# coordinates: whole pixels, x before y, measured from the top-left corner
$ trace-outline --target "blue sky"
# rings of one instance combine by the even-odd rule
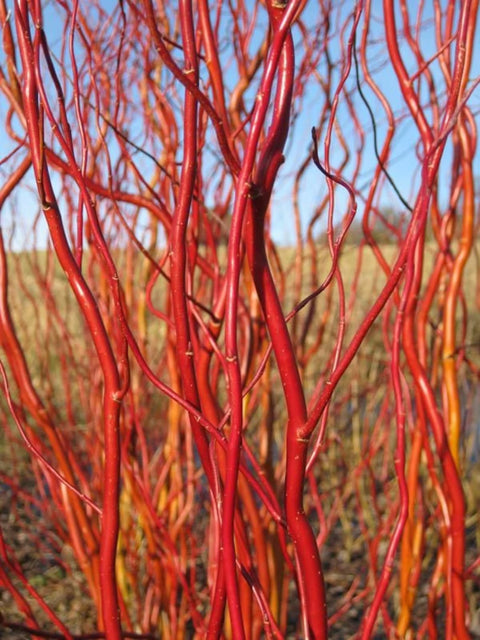
[[[372,43],[369,54],[374,79],[382,91],[386,95],[393,110],[401,119],[395,133],[388,165],[388,170],[405,199],[412,203],[420,183],[420,164],[416,154],[416,148],[419,138],[416,128],[402,98],[398,82],[389,63],[385,37],[381,2],[374,2],[370,33]],[[282,172],[287,176],[303,158],[309,145],[311,127],[317,124],[322,99],[312,86],[311,92],[304,104],[296,127],[297,131],[287,147],[287,160]],[[365,135],[361,170],[357,185],[369,186],[377,163],[373,147],[373,133],[368,112],[357,94],[354,98],[358,117],[363,126]],[[312,168],[305,180],[305,193],[303,204],[305,211],[305,219],[309,218],[311,210],[326,192],[325,179]],[[422,18],[421,49],[426,60],[437,51],[430,4],[426,2]],[[379,149],[385,137],[387,123],[383,110],[368,87],[362,82],[362,87],[375,116]],[[356,150],[359,140],[343,102],[338,108],[338,122],[344,137],[351,143],[352,153]],[[449,191],[449,176],[451,157],[451,147],[447,145],[441,168],[440,200],[445,202]],[[382,206],[405,210],[390,186],[384,186],[380,200]],[[274,220],[273,233],[277,240],[286,243],[294,230],[290,225]],[[336,189],[336,220],[340,221],[347,208],[347,199],[341,189]],[[437,63],[430,65],[442,106],[447,99],[442,94],[444,83]],[[401,50],[406,68],[414,74],[417,67],[413,54],[405,43],[401,43]],[[469,104],[477,118],[480,107],[480,88],[471,97]],[[345,87],[355,93],[356,82],[355,70],[353,66]],[[337,38],[332,40],[331,54],[334,60],[338,60],[340,33]],[[412,20],[416,18],[416,12],[420,3],[410,1],[409,6]],[[344,171],[343,177],[348,180],[353,170],[352,162]],[[475,59],[478,60],[480,35],[477,31]],[[335,166],[335,144],[332,144],[331,166]],[[476,156],[474,172],[480,176],[479,160]],[[345,3],[341,12],[350,11],[353,4]],[[340,74],[339,64],[334,72],[338,82]],[[346,44],[350,29],[343,34],[343,40]],[[361,38],[362,21],[359,26],[357,41]],[[422,84],[422,91],[426,101],[426,83]],[[308,3],[306,13],[313,11],[313,5]],[[282,202],[282,195],[279,191],[277,202]],[[362,204],[359,200],[359,216],[362,212]],[[321,138],[318,150],[323,151]],[[401,26],[399,15],[397,27]]]
[[[419,184],[419,161],[416,155],[418,135],[403,102],[397,81],[389,65],[383,29],[382,6],[378,0],[374,5],[370,31],[371,43],[369,58],[376,82],[388,98],[395,113],[402,118],[395,133],[388,169],[404,197],[411,202]],[[271,231],[274,239],[281,244],[290,244],[295,236],[291,199],[293,176],[311,149],[311,127],[317,125],[325,98],[316,81],[312,81],[307,88],[298,117],[294,121],[285,150],[286,160],[280,171],[273,198]],[[370,185],[376,164],[373,148],[373,134],[369,114],[355,90],[355,72],[353,67],[345,88],[352,93],[357,113],[365,134],[361,169],[357,185]],[[27,244],[33,243],[31,220],[38,211],[37,200],[32,182],[24,181],[24,188],[9,205],[14,206],[16,222],[14,247],[20,247],[27,237]],[[329,53],[333,67],[332,94],[339,80],[342,69],[340,47],[348,38],[352,21],[348,19],[354,3],[346,2],[338,4],[332,19]],[[304,175],[301,192],[301,208],[304,227],[328,189],[324,178],[312,164]],[[353,155],[360,142],[344,102],[341,99],[338,111],[338,126],[351,147]],[[421,47],[425,58],[431,56],[436,48],[429,2],[422,15]],[[372,92],[364,86],[364,90],[375,116],[380,148],[385,135],[386,119]],[[45,28],[48,41],[60,47],[60,24],[55,13],[47,9],[45,15]],[[445,199],[449,186],[450,146],[447,147],[441,170],[441,198]],[[335,221],[340,222],[347,209],[348,204],[344,189],[336,188]],[[390,187],[384,186],[380,200],[381,205],[403,210],[402,205]],[[308,28],[316,22],[318,8],[316,2],[308,0],[302,19]],[[401,48],[407,68],[416,69],[412,53],[403,42]],[[266,14],[262,15],[252,42],[255,47],[267,24]],[[339,161],[338,144],[333,138],[330,160],[333,170]],[[440,95],[442,90],[442,80],[437,63],[430,66]],[[40,219],[37,224],[37,244],[44,244],[45,226]],[[476,115],[480,107],[480,94],[477,90],[470,100],[471,107]],[[5,156],[13,147],[1,136],[0,141],[0,156]],[[13,222],[7,208],[2,214],[2,226],[8,229]],[[253,103],[256,87],[260,78],[259,71],[247,97]],[[326,60],[324,55],[316,68],[319,75],[325,74]],[[343,172],[344,179],[349,180],[354,169],[351,161]],[[230,67],[226,77],[232,86],[236,81],[234,69]],[[4,120],[6,109],[4,98],[0,94],[0,117]],[[413,20],[419,3],[411,1],[409,7]],[[295,44],[300,47],[300,30],[294,27]],[[0,177],[8,174],[8,161],[0,170]],[[107,10],[117,4],[109,1],[101,3]],[[475,173],[480,175],[478,156],[475,160]],[[323,137],[319,143],[319,150],[323,161]],[[324,227],[325,215],[317,230]],[[358,39],[363,25],[362,19],[359,26]],[[359,200],[359,217],[362,212],[362,204]],[[477,32],[477,60],[479,36]],[[343,33],[340,27],[347,25]]]

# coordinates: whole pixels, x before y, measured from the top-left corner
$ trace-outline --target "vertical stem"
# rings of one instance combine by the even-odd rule
[[[59,261],[68,279],[88,326],[104,376],[103,420],[105,455],[103,486],[102,526],[100,544],[100,582],[102,601],[103,624],[109,640],[121,640],[121,629],[115,571],[115,561],[119,524],[119,483],[120,461],[119,430],[120,398],[120,380],[112,347],[95,300],[83,276],[69,247],[44,155],[41,112],[38,106],[38,93],[35,76],[35,64],[28,25],[28,13],[26,0],[20,0],[16,5],[15,18],[24,74],[24,81],[22,86],[33,165],[43,211]]]

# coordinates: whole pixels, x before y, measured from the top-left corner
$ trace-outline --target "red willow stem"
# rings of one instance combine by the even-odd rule
[[[102,512],[96,504],[87,496],[80,491],[51,465],[34,443],[30,440],[28,435],[22,425],[21,421],[13,404],[6,373],[3,363],[0,360],[0,374],[3,381],[4,391],[10,412],[19,431],[21,436],[25,443],[27,448],[32,452],[32,456],[36,458],[46,469],[50,473],[61,483],[63,484],[74,493],[83,501],[101,516]],[[0,234],[0,253],[4,255],[3,243],[3,239]]]
[[[171,254],[171,293],[173,313],[175,319],[178,365],[182,381],[183,393],[187,401],[195,407],[201,407],[194,363],[194,348],[190,316],[186,291],[187,258],[186,245],[187,222],[189,217],[195,187],[197,167],[197,129],[198,107],[197,96],[198,62],[191,0],[181,0],[180,5],[181,27],[184,46],[185,66],[183,73],[189,80],[185,90],[184,107],[184,151],[179,189],[179,197],[172,220],[170,240]],[[225,603],[225,592],[223,586],[225,574],[235,572],[235,561],[226,571],[224,553],[219,555],[219,565],[217,569],[216,582],[209,627],[209,634],[216,635],[221,627]],[[209,444],[205,433],[190,413],[190,423],[202,463],[208,479],[212,503],[217,499],[215,489],[216,485],[209,450]],[[157,38],[157,46],[161,45],[161,39]],[[150,3],[146,11],[151,11]],[[192,86],[197,90],[192,92]],[[236,622],[233,618],[234,629]]]
[[[3,237],[0,231],[0,342],[7,356],[15,381],[20,392],[21,401],[47,436],[64,479],[71,488],[75,485],[74,473],[78,475],[78,467],[69,460],[67,446],[56,429],[52,417],[46,409],[35,389],[25,356],[15,330],[9,307],[8,296],[8,277],[7,260]],[[62,492],[63,506],[67,513],[76,514],[67,520],[75,551],[79,560],[86,573],[90,588],[94,597],[97,589],[97,567],[96,556],[98,547],[96,528],[89,522],[86,512],[75,496]],[[31,164],[28,156],[13,173],[2,189],[0,196],[0,210],[15,180],[20,180]],[[39,450],[42,446],[31,430],[27,437]],[[83,540],[80,539],[79,530],[83,531]],[[86,543],[87,549],[82,548]]]
[[[461,639],[469,638],[469,634],[466,628],[464,611],[465,605],[464,582],[463,578],[465,538],[464,529],[465,506],[462,487],[455,461],[455,453],[450,448],[446,437],[445,424],[436,406],[434,394],[425,372],[419,360],[414,338],[414,318],[420,281],[418,276],[416,286],[412,291],[409,302],[409,309],[403,337],[407,360],[431,425],[438,453],[445,476],[447,490],[450,497],[451,521],[450,529],[451,543],[447,547],[447,586],[451,596],[451,603],[453,610],[454,633]],[[471,59],[471,33],[470,23],[472,14],[476,16],[478,3],[467,2],[463,4],[460,12],[457,39],[457,53],[446,105],[438,138],[434,143],[433,135],[420,107],[419,100],[412,87],[400,55],[397,42],[394,10],[389,2],[384,2],[385,20],[387,41],[392,61],[399,80],[402,92],[420,131],[427,158],[422,171],[424,199],[424,213],[421,218],[423,227],[426,221],[426,211],[430,194],[424,190],[431,188],[436,175],[445,144],[458,108],[462,103],[465,86],[465,78]],[[455,291],[455,282],[449,291]]]
[[[239,285],[242,229],[249,198],[258,196],[257,187],[263,188],[262,184],[257,185],[252,180],[253,168],[258,142],[266,115],[274,77],[278,60],[283,53],[284,42],[288,35],[288,30],[297,8],[297,3],[291,3],[285,11],[273,41],[267,60],[265,70],[252,117],[252,121],[244,158],[238,178],[227,257],[227,296],[225,318],[225,340],[231,414],[223,509],[222,534],[225,562],[227,595],[233,628],[240,639],[245,637],[239,599],[237,578],[235,568],[235,551],[233,541],[233,521],[243,425],[242,384],[238,355],[237,332],[238,289]],[[278,169],[278,158],[273,158],[275,151],[269,149],[268,157],[272,160],[273,177]],[[285,118],[284,112],[279,118]]]
[[[115,562],[119,523],[118,513],[120,453],[119,443],[120,381],[115,359],[106,330],[95,300],[81,273],[69,247],[46,162],[43,146],[43,124],[38,102],[38,91],[35,69],[36,65],[29,27],[29,14],[26,0],[20,0],[15,6],[15,20],[24,74],[22,89],[33,164],[43,211],[59,261],[66,274],[88,326],[102,368],[105,384],[103,406],[105,453],[104,484],[102,506],[102,526],[100,544],[100,580],[102,600],[103,623],[110,640],[121,640],[121,630],[115,571]]]
[[[247,255],[258,295],[269,331],[284,391],[288,414],[287,433],[287,460],[285,483],[285,504],[288,532],[294,543],[295,555],[298,566],[297,578],[299,582],[307,636],[311,632],[315,638],[326,638],[327,632],[326,604],[322,570],[315,538],[305,515],[303,505],[303,495],[308,439],[298,438],[298,432],[307,419],[305,398],[293,347],[266,255],[264,237],[265,217],[278,168],[283,161],[282,151],[288,132],[294,69],[294,56],[292,39],[289,32],[281,49],[273,115],[270,130],[262,148],[254,178],[250,205],[247,210],[246,231]],[[274,30],[273,47],[280,36],[281,11],[270,5],[269,10]]]
[[[2,533],[0,529],[0,557],[3,563],[16,577],[19,582],[44,613],[51,621],[62,633],[65,640],[73,640],[73,636],[53,611],[38,594],[37,592],[27,579],[16,561],[9,558],[8,553],[8,549],[5,543]],[[21,594],[14,587],[13,592],[20,607],[27,615],[27,621],[29,617],[31,621],[36,627],[36,621],[28,604]],[[0,567],[0,579],[4,573],[3,567]],[[4,376],[4,381],[7,379]]]
[[[396,554],[408,515],[408,492],[405,474],[405,422],[406,418],[400,372],[400,356],[401,338],[405,317],[405,311],[414,283],[415,274],[412,255],[407,263],[404,288],[396,316],[392,339],[391,374],[395,400],[397,441],[394,460],[394,464],[399,486],[399,499],[400,503],[398,518],[390,539],[383,564],[382,570],[376,586],[374,599],[366,617],[361,640],[368,640],[371,636],[379,609],[382,605],[385,593],[390,581],[393,570]]]
[[[199,88],[195,81],[190,79],[189,76],[176,65],[164,43],[164,39],[158,29],[155,17],[153,5],[151,0],[144,0],[147,22],[155,44],[155,47],[160,57],[165,63],[175,77],[196,100],[205,110],[211,119],[217,135],[220,147],[223,153],[225,159],[233,174],[239,173],[239,164],[235,154],[230,145],[225,129],[227,123],[222,122],[221,117],[206,96]]]
[[[202,32],[202,38],[205,46],[206,64],[210,74],[214,96],[214,102],[225,131],[230,131],[229,120],[226,108],[224,90],[223,75],[218,53],[217,43],[212,28],[208,0],[199,0],[199,15]],[[232,144],[231,149],[233,153],[236,153]],[[236,158],[237,163],[239,158]]]
[[[10,413],[18,417],[23,457],[15,455],[17,433],[7,406],[0,418],[12,453],[1,479],[13,495],[12,512],[40,557],[68,571],[76,562],[86,578],[97,615],[97,635],[118,638],[118,625],[109,616],[121,616],[123,626],[167,637],[328,637],[321,547],[326,551],[333,625],[350,634],[339,617],[363,607],[359,636],[369,637],[379,616],[385,635],[439,635],[438,607],[443,609],[447,639],[461,638],[471,575],[463,570],[465,505],[461,502],[460,386],[472,325],[462,287],[469,281],[467,258],[474,244],[474,163],[477,115],[467,106],[477,81],[469,81],[477,3],[421,2],[414,16],[407,1],[388,2],[383,34],[368,0],[351,6],[182,0],[177,8],[159,0],[123,1],[107,10],[102,2],[19,0],[10,20],[5,0],[0,0],[5,65],[0,70],[6,149],[1,161],[0,341],[14,396]],[[416,153],[418,170],[405,194],[394,184],[395,164],[408,130],[411,157]],[[278,249],[273,240],[293,202],[296,247]],[[17,591],[17,578],[9,567],[0,577],[33,631],[38,624]],[[317,123],[312,154],[322,180],[298,139],[308,117]],[[47,17],[56,11],[61,37],[51,43],[42,28],[42,6]],[[100,584],[100,564],[116,578],[120,613],[107,594],[115,592],[114,581]],[[423,579],[429,588],[428,611],[414,604]],[[24,190],[39,191],[42,209],[30,212]],[[356,61],[350,69],[359,15],[365,21]],[[344,554],[363,578],[341,577]],[[51,230],[46,253],[39,249],[44,216]],[[393,621],[393,590],[400,584],[400,614]],[[58,269],[54,250],[75,291],[76,302]],[[434,572],[425,571],[424,552],[436,553]],[[121,404],[116,415],[103,398],[110,391]],[[121,483],[115,495],[104,491],[104,477]],[[94,510],[117,510],[117,522],[110,523]],[[400,91],[385,76],[387,64],[399,78]],[[435,34],[437,53],[431,52],[422,37]],[[363,205],[363,229],[356,222],[356,200]],[[447,173],[451,155],[449,191],[437,184]],[[407,512],[399,562],[393,562]],[[17,256],[18,241],[35,248]],[[61,558],[62,548],[71,546],[75,557]],[[286,168],[278,175],[288,139]],[[269,209],[275,192],[280,210]],[[29,225],[24,240],[18,225]],[[7,550],[15,558],[17,540]]]

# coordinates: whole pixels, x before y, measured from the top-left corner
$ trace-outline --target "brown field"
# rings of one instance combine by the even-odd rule
[[[388,381],[388,359],[381,333],[381,324],[377,322],[339,385],[331,404],[327,429],[328,446],[319,459],[316,474],[320,485],[326,519],[335,505],[336,515],[322,548],[330,613],[335,611],[352,581],[366,571],[368,548],[358,518],[359,504],[368,530],[373,537],[395,499],[397,489],[391,458],[382,447],[370,466],[382,479],[376,481],[377,505],[370,499],[372,478],[362,468],[362,456],[371,437],[375,437],[375,423]],[[91,346],[73,297],[60,270],[45,252],[9,255],[11,309],[36,390],[55,416],[64,436],[78,447],[78,455],[85,456],[80,440],[91,428],[90,418],[83,400],[79,402],[86,380],[91,380],[91,394],[101,394]],[[85,579],[76,562],[70,547],[55,533],[45,536],[41,532],[52,526],[48,516],[40,509],[46,497],[39,492],[38,471],[13,425],[2,396],[0,403],[2,427],[0,434],[0,525],[5,539],[30,583],[74,633],[88,633],[96,629],[95,612],[88,595]],[[479,556],[480,534],[478,507],[480,499],[480,407],[477,378],[460,362],[458,371],[463,420],[462,445],[462,469],[467,507],[467,566]],[[345,247],[340,263],[348,307],[345,345],[386,280],[367,246],[360,255],[357,247],[351,244]],[[459,334],[469,361],[480,368],[480,301],[478,256],[479,244],[467,267],[463,290],[468,317],[466,337],[461,337],[461,308],[458,312]],[[167,402],[135,373],[133,384],[145,385],[145,432],[152,436],[149,444],[159,457],[165,439]],[[306,389],[312,390],[333,346],[338,326],[338,295],[334,292],[321,346],[302,372]],[[279,254],[285,277],[283,303],[285,314],[310,290],[308,252],[304,258],[303,287],[301,294],[292,287],[296,251],[283,247]],[[145,350],[150,360],[162,359],[164,331],[159,321],[147,315]],[[365,603],[359,601],[332,629],[331,637],[345,640],[357,631]],[[478,567],[467,584],[472,632],[480,634],[480,575]],[[431,527],[426,542],[423,566],[426,577],[431,573],[440,532]],[[19,623],[23,620],[6,589],[0,595],[0,615],[6,620]],[[280,450],[284,415],[280,382],[276,377],[276,420],[279,426],[276,436]],[[251,414],[246,438],[253,448],[258,446],[255,429],[259,416]],[[319,244],[317,258],[326,275],[331,261],[327,249]],[[321,294],[316,302],[314,327],[318,326],[325,309],[326,296]],[[415,610],[420,614],[425,610],[428,587],[420,586]],[[394,577],[389,600],[393,615],[398,604]],[[432,340],[441,318],[431,316],[428,340]],[[381,245],[390,265],[397,249],[392,245]],[[429,274],[434,248],[433,244],[428,249],[424,273]],[[353,279],[361,268],[356,296],[350,300]],[[4,637],[19,640],[29,636],[11,629]],[[314,509],[307,503],[315,531],[320,529]],[[394,450],[395,430],[389,426],[389,443]],[[431,488],[424,477],[427,508]],[[119,253],[118,260],[120,275],[126,262]],[[379,559],[385,551],[385,535],[380,544]],[[160,305],[164,294],[159,288],[155,296]],[[293,601],[289,615],[293,623],[296,605]],[[93,289],[97,286],[94,272],[90,274]],[[72,398],[64,397],[68,387]],[[18,394],[12,383],[13,398]],[[383,638],[380,625],[377,638]],[[14,583],[25,593],[17,579]]]

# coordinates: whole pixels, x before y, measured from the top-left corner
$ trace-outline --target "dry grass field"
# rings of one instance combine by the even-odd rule
[[[325,522],[318,522],[318,509],[307,503],[312,524],[320,536],[330,614],[340,608],[347,589],[359,576],[363,584],[368,568],[369,543],[384,524],[389,510],[396,504],[397,488],[389,446],[393,450],[395,437],[393,408],[389,413],[392,423],[381,427],[389,432],[366,468],[361,461],[372,440],[379,437],[377,420],[387,390],[389,361],[380,320],[375,323],[361,349],[339,385],[330,407],[325,445],[314,472],[321,489]],[[67,283],[51,255],[42,252],[9,255],[11,309],[35,387],[65,437],[78,444],[91,429],[84,393],[101,394],[101,384],[84,326]],[[0,432],[0,524],[4,539],[28,580],[73,633],[88,633],[96,629],[95,613],[88,595],[86,582],[70,548],[51,527],[50,514],[41,512],[47,496],[40,491],[38,469],[13,426],[3,396],[0,401],[2,428]],[[480,552],[480,526],[478,508],[480,501],[480,402],[477,377],[462,363],[458,372],[463,421],[462,426],[461,461],[467,508],[467,566],[474,562]],[[345,340],[346,345],[386,279],[370,249],[346,245],[339,264],[346,292],[347,322]],[[329,299],[323,294],[316,300],[312,342],[326,312],[327,299],[330,308],[321,343],[301,373],[307,390],[314,388],[335,341],[338,328],[338,298],[336,290]],[[462,339],[465,352],[474,367],[480,368],[480,307],[478,246],[467,267],[463,289],[468,318],[467,331]],[[137,376],[132,383],[144,385],[144,432],[152,437],[148,445],[159,458],[168,427],[167,402]],[[303,291],[294,288],[295,251],[285,247],[278,252],[284,276],[283,307],[286,315],[309,290],[308,252],[304,255]],[[365,604],[361,599],[331,628],[331,637],[345,640],[357,633]],[[161,359],[164,335],[161,321],[147,314],[145,349],[150,360]],[[478,565],[467,584],[472,632],[480,634],[480,572]],[[423,569],[426,576],[431,575],[440,531],[429,531],[424,551]],[[1,590],[0,613],[5,620],[20,623],[22,619],[7,589]],[[281,447],[283,415],[280,382],[273,372],[275,385],[278,451]],[[261,417],[252,413],[246,436],[252,447],[259,446],[255,429]],[[327,247],[318,245],[317,262],[326,275],[331,265]],[[420,586],[415,611],[423,615],[428,595],[428,582]],[[383,244],[380,248],[389,264],[393,262],[396,246]],[[393,579],[390,596],[391,616],[395,616],[397,582]],[[433,340],[441,319],[431,316],[428,340]],[[1,637],[22,640],[29,635],[11,629]],[[427,275],[434,257],[434,246],[428,248],[424,271]],[[425,478],[425,503],[428,510],[430,488]],[[379,559],[385,552],[385,534],[380,540]],[[126,263],[121,254],[117,257],[120,275]],[[161,288],[155,294],[158,304],[163,303]],[[133,298],[142,293],[133,283]],[[295,603],[291,604],[290,616],[295,619]],[[76,455],[86,455],[80,443]],[[25,588],[15,579],[15,584],[25,595]],[[95,289],[95,272],[88,274]],[[461,332],[461,312],[459,308],[459,341]],[[36,604],[26,595],[34,611]],[[377,638],[383,638],[380,625]],[[371,478],[377,472],[381,480]],[[371,499],[373,489],[378,499]],[[18,397],[12,384],[12,395]]]

